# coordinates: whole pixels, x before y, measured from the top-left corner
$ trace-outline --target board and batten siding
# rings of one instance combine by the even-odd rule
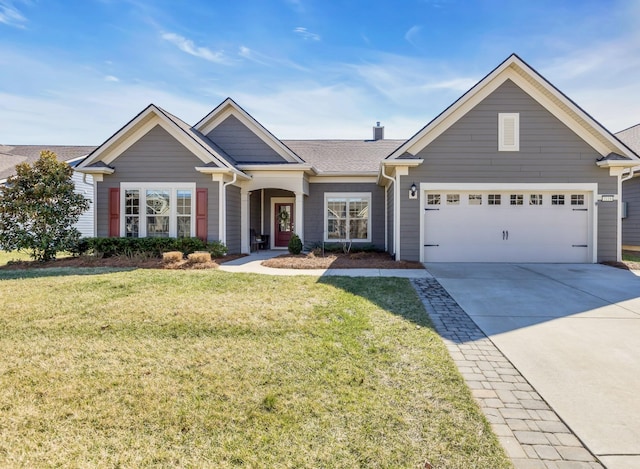
[[[640,177],[636,177],[623,183],[623,191],[622,200],[627,203],[627,217],[622,220],[622,246],[632,246],[640,249]]]
[[[287,163],[282,157],[240,121],[235,116],[231,115],[222,122],[210,132],[206,136],[213,141],[238,163]]]
[[[371,203],[369,208],[371,220],[371,243],[354,243],[354,245],[363,244],[373,244],[376,248],[384,249],[385,235],[384,196],[384,188],[374,183],[317,183],[309,184],[309,196],[305,197],[304,216],[304,240],[306,245],[321,244],[324,238],[324,221],[325,217],[324,198],[324,193],[371,193]]]
[[[239,187],[235,186],[226,186],[226,244],[229,253],[235,254],[241,252],[241,191]]]
[[[108,202],[110,188],[119,188],[121,182],[149,183],[177,182],[186,183],[196,183],[196,188],[208,188],[208,199],[207,236],[209,240],[219,240],[219,219],[218,215],[219,199],[218,183],[211,180],[211,176],[197,172],[194,168],[203,165],[202,161],[193,154],[159,125],[152,129],[126,150],[110,164],[116,171],[111,175],[105,175],[102,182],[97,183],[96,203],[97,215],[97,236],[104,237],[108,236],[109,211]]]
[[[609,176],[609,171],[595,166],[600,154],[512,81],[508,80],[472,109],[414,157],[425,159],[423,164],[409,170],[409,175],[401,177],[400,194],[407,194],[412,183],[553,183],[598,183],[598,194],[617,194],[617,178]],[[421,247],[419,240],[420,227],[423,217],[419,210],[419,201],[402,197],[400,213],[401,233],[400,255],[402,259],[419,260]],[[598,260],[615,260],[617,255],[617,203],[599,203],[597,212],[598,220]],[[519,113],[520,125],[520,151],[498,152],[498,113]]]
[[[82,237],[94,237],[94,215],[95,209],[93,179],[92,175],[87,175],[74,171],[72,177],[75,188],[75,192],[84,196],[89,202],[89,208],[79,216],[77,223],[74,225],[80,232]]]

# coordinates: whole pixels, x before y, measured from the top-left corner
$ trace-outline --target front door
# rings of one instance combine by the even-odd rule
[[[274,246],[277,247],[287,247],[293,230],[293,203],[275,203],[275,216],[274,225],[275,229]]]

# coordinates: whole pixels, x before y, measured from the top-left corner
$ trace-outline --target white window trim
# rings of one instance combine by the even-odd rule
[[[195,238],[196,232],[196,183],[157,182],[139,183],[122,182],[120,185],[120,237],[126,237],[126,208],[125,191],[130,190],[139,190],[140,202],[139,225],[139,231],[138,236],[142,238],[147,236],[146,209],[146,204],[145,199],[147,190],[166,190],[170,192],[169,234],[169,237],[177,238],[177,190],[191,190],[192,195],[191,202],[190,236]]]
[[[371,231],[372,221],[372,202],[371,193],[369,192],[356,193],[356,192],[339,193],[325,192],[324,195],[324,202],[323,206],[324,214],[324,235],[323,233],[324,242],[333,243],[338,243],[342,241],[365,242],[371,242],[372,230]],[[328,239],[328,212],[327,207],[328,199],[332,199],[334,198],[342,198],[349,199],[362,198],[367,200],[368,204],[367,234],[367,239],[352,239],[348,238],[344,239]],[[348,237],[348,229],[346,233]]]
[[[519,151],[519,113],[498,113],[498,151]],[[505,132],[506,122],[513,120],[514,129],[514,143],[511,145],[505,143]]]

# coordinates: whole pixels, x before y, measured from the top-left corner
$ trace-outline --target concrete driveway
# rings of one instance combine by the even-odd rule
[[[428,270],[586,445],[609,469],[640,468],[640,278],[631,272],[600,265],[574,264],[439,264],[427,264]]]

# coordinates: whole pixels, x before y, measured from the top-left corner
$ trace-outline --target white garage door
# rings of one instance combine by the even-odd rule
[[[439,190],[424,192],[424,262],[548,262],[575,263],[592,262],[590,227],[590,192],[554,191],[469,191]]]

